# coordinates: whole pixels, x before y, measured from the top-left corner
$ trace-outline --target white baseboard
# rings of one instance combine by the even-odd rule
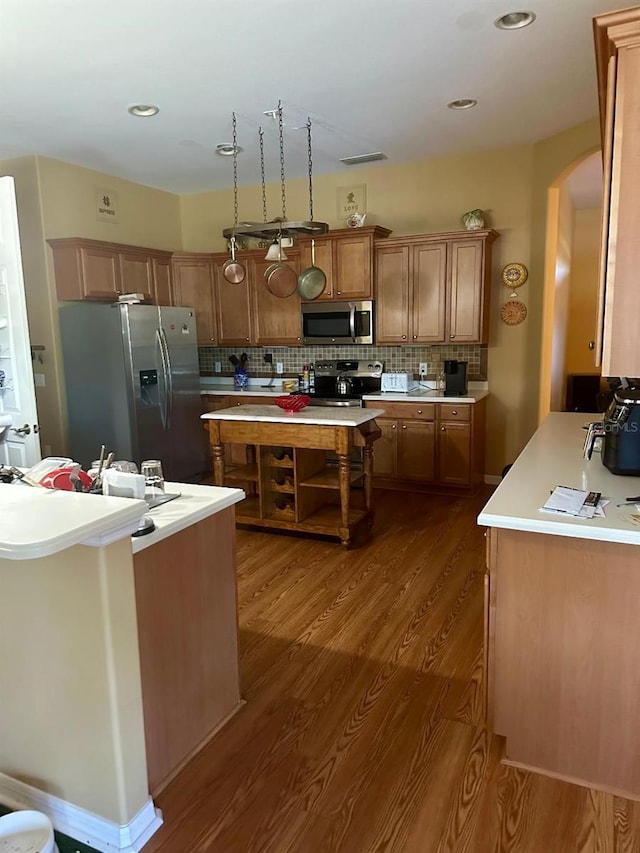
[[[501,481],[501,476],[495,475],[485,474],[484,479],[485,484],[494,485],[498,485]]]
[[[125,825],[119,825],[62,799],[42,791],[4,774],[0,772],[0,802],[12,809],[30,808],[46,814],[56,830],[103,853],[138,853],[162,824],[162,813],[155,807],[151,796],[139,812]]]

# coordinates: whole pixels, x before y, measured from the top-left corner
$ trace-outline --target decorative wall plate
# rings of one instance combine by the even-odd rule
[[[527,315],[527,309],[524,303],[518,300],[509,300],[501,307],[501,318],[504,323],[511,326],[517,325],[523,322]]]
[[[509,263],[503,268],[501,276],[503,284],[508,287],[515,288],[519,287],[527,281],[528,277],[528,270],[523,264],[517,263]]]

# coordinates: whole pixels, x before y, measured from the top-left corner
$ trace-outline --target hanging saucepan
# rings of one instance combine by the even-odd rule
[[[230,239],[231,245],[231,258],[226,260],[223,266],[223,274],[226,280],[233,284],[239,284],[245,279],[245,268],[240,262],[236,260],[235,251],[236,253],[236,240],[235,235],[232,235]]]
[[[325,288],[327,279],[323,270],[316,266],[315,261],[315,239],[311,238],[311,265],[301,272],[298,278],[298,292],[303,299],[312,300],[317,298],[321,295]]]
[[[281,235],[279,235],[278,240],[280,259],[275,263],[270,265],[265,272],[265,282],[268,290],[275,296],[281,298],[286,298],[291,296],[295,293],[298,283],[298,278],[294,269],[283,261],[281,251]]]

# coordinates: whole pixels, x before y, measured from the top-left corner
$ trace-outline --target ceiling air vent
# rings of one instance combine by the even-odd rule
[[[342,158],[339,161],[346,165],[355,165],[387,159],[387,156],[381,152],[375,152],[373,153],[365,154]]]

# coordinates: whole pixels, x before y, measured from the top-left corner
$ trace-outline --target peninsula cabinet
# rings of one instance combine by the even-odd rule
[[[141,293],[146,301],[162,305],[172,305],[172,294],[170,270],[171,252],[74,237],[47,240],[52,249],[57,297],[62,301],[95,300],[112,302],[123,293]]]
[[[640,338],[636,332],[637,318],[640,313],[640,291],[637,286],[637,273],[640,262],[640,245],[638,238],[640,227],[640,210],[637,201],[640,185],[637,154],[640,143],[640,7],[603,15],[594,19],[594,29],[601,119],[604,180],[603,217],[598,311],[596,361],[605,376],[640,376]]]
[[[377,344],[487,343],[488,339],[492,242],[499,236],[494,230],[456,232],[384,240],[376,243],[375,259],[376,279]]]
[[[366,406],[384,409],[385,414],[376,419],[382,435],[375,448],[373,465],[374,485],[385,488],[450,491],[454,493],[470,492],[484,480],[484,458],[486,403],[484,399],[471,404],[397,402],[367,401]]]
[[[191,307],[195,309],[198,344],[202,346],[215,346],[218,342],[214,309],[214,267],[211,256],[199,254],[174,253],[172,257],[172,266],[174,293],[174,301],[176,305]]]
[[[351,228],[335,230],[315,240],[315,265],[322,269],[327,278],[325,290],[315,301],[334,300],[371,299],[373,295],[374,257],[374,241],[387,237],[391,231],[378,225],[373,227]],[[304,240],[300,242],[301,252],[301,271],[312,265],[311,240]]]

